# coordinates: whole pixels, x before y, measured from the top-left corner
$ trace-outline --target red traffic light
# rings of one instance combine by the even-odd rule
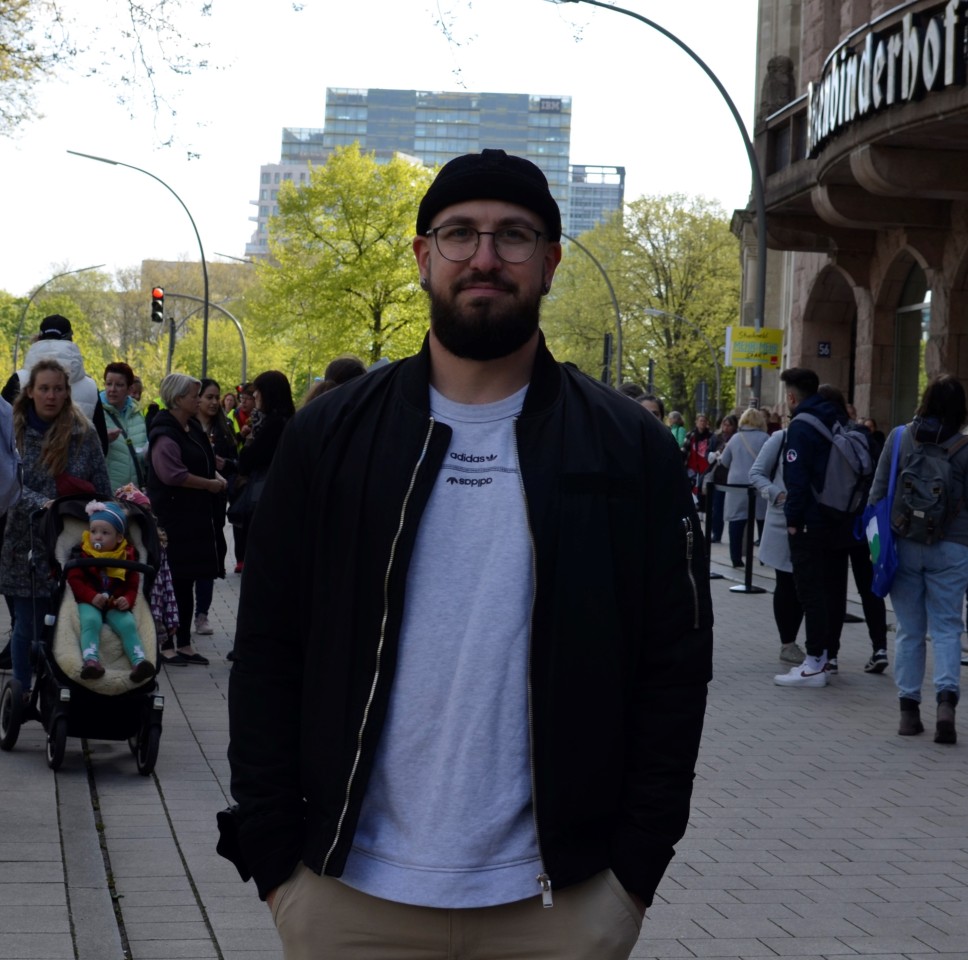
[[[164,289],[161,287],[154,287],[151,292],[152,297],[151,310],[151,322],[162,323],[164,320]]]

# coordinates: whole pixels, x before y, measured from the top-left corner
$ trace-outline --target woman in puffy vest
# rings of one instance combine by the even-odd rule
[[[226,481],[217,471],[213,449],[197,419],[200,381],[185,374],[175,373],[165,377],[160,386],[161,397],[166,407],[155,415],[149,431],[148,494],[152,508],[167,536],[167,552],[180,621],[175,640],[164,638],[160,648],[166,666],[191,664],[208,665],[208,660],[191,647],[195,580],[224,577],[216,527],[218,520],[221,496],[226,488]]]

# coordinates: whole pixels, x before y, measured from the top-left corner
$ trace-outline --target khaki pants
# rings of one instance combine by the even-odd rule
[[[441,909],[406,905],[368,896],[330,877],[320,877],[301,864],[275,894],[272,915],[283,943],[285,960],[627,960],[636,943],[642,922],[637,908],[610,870],[599,874],[580,884],[554,892],[554,907],[543,908],[540,896],[505,905],[467,909]]]

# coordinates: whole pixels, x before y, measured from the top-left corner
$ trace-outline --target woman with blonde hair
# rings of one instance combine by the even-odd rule
[[[110,496],[110,484],[99,437],[85,416],[73,403],[68,372],[56,359],[40,359],[32,368],[26,384],[13,404],[14,431],[24,468],[24,486],[22,498],[7,514],[7,523],[0,562],[0,592],[14,599],[14,626],[11,646],[13,673],[26,697],[31,685],[29,650],[38,620],[47,613],[53,582],[48,579],[49,561],[41,524],[30,520],[36,510],[48,507],[55,498],[77,493]]]
[[[766,418],[761,410],[749,407],[740,417],[737,431],[730,439],[723,451],[720,463],[728,468],[727,483],[739,485],[726,490],[724,517],[728,525],[729,547],[731,561],[734,568],[744,567],[743,544],[746,533],[748,513],[748,492],[744,488],[750,484],[750,470],[758,454],[768,438]],[[762,528],[767,503],[760,497],[756,498],[755,515],[758,527]]]

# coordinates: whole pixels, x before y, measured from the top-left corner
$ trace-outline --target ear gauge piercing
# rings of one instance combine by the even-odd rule
[[[428,281],[426,277],[420,277],[420,285],[422,289],[426,290],[428,287]]]
[[[550,283],[546,282],[543,285],[542,289],[544,294],[546,294],[550,292]]]

